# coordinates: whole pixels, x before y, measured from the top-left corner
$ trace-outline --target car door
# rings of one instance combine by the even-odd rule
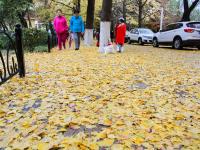
[[[138,38],[137,38],[139,34],[138,29],[133,29],[131,36],[132,36],[131,39],[133,41],[138,41]]]
[[[175,24],[171,24],[169,28],[170,28],[170,29],[166,35],[166,39],[167,41],[165,42],[169,43],[173,43],[174,37],[180,34],[179,29],[184,25],[181,23],[177,23]]]
[[[133,41],[133,37],[134,35],[133,34],[135,30],[133,28],[130,32],[129,36],[131,41]]]
[[[173,32],[172,30],[174,29],[174,24],[172,24],[168,25],[164,30],[161,30],[158,39],[159,37],[159,42],[163,43],[167,43],[170,42],[171,38],[171,36]]]
[[[137,28],[134,33],[134,41],[138,41],[139,37],[139,30]]]
[[[165,29],[159,31],[156,35],[157,35],[158,42],[160,43],[164,42],[165,32],[167,32],[167,27],[163,28]]]

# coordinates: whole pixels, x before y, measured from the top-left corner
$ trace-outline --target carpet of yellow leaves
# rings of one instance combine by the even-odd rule
[[[174,149],[191,149],[196,150],[200,148],[200,52],[196,51],[177,51],[170,49],[154,49],[150,46],[141,47],[134,45],[125,47],[127,50],[121,54],[110,54],[106,55],[98,53],[95,47],[90,48],[82,47],[80,51],[74,51],[70,50],[62,51],[55,51],[49,54],[48,53],[26,54],[26,60],[27,74],[25,79],[20,79],[16,76],[0,87],[0,148],[8,150],[13,149],[32,149],[45,150],[49,149],[84,150],[127,150],[135,149],[139,150],[146,149],[165,149],[169,150]]]

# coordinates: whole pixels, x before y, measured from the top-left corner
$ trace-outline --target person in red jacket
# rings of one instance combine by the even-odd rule
[[[124,18],[119,18],[119,23],[116,27],[116,41],[118,52],[122,52],[125,41],[126,30],[126,26]]]

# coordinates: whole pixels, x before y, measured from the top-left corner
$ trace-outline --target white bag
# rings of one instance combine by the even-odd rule
[[[107,45],[109,46],[105,46],[104,49],[104,53],[106,54],[111,53],[115,53],[116,51],[114,47],[114,45]]]

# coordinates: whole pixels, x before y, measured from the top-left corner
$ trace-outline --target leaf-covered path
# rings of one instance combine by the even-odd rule
[[[16,77],[0,87],[0,149],[7,148],[6,150],[15,149],[37,149],[41,150],[52,149],[63,149],[70,150],[83,149],[100,150],[147,149],[192,149],[196,150],[200,148],[200,52],[196,51],[177,51],[170,49],[154,49],[150,46],[139,46],[134,45],[125,47],[127,50],[121,54],[111,54],[107,55],[99,54],[96,48],[88,48],[84,47],[79,51],[55,51],[51,53],[26,54],[27,75],[25,79],[20,79]]]

